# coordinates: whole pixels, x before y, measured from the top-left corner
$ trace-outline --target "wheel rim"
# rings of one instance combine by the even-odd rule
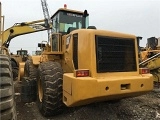
[[[38,91],[39,101],[42,102],[43,96],[43,92],[41,80],[39,78],[38,83]]]

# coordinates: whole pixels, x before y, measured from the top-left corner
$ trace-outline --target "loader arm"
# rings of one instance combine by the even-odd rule
[[[158,82],[160,82],[160,53],[158,53],[153,56],[143,61],[138,65],[141,67],[145,67],[149,69],[151,74],[153,75],[154,80],[155,84]],[[159,88],[159,85],[158,86]]]
[[[47,25],[45,21],[46,20],[36,20],[38,21],[27,22],[17,23],[11,27],[5,30],[2,34],[2,46],[6,47],[7,49],[9,46],[9,44],[12,38],[14,38],[14,37],[26,34],[37,32],[47,30],[49,28],[51,28],[51,25]]]
[[[139,64],[139,66],[144,67],[146,67],[150,69],[150,70],[154,70],[155,69],[160,68],[160,53],[157,53],[157,54],[147,59]]]

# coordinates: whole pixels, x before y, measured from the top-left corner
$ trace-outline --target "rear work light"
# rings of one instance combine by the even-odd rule
[[[74,76],[77,77],[88,77],[89,75],[89,70],[84,69],[86,70],[80,69],[82,70],[75,70],[74,72]]]
[[[147,68],[139,68],[139,73],[142,74],[146,74],[150,73],[150,70]]]

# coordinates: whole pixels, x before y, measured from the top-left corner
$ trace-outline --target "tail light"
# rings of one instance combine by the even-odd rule
[[[82,70],[75,70],[74,72],[74,76],[77,77],[88,77],[89,75],[89,70],[84,70],[80,69]]]
[[[147,68],[139,68],[139,73],[142,74],[146,74],[150,73],[150,70]]]

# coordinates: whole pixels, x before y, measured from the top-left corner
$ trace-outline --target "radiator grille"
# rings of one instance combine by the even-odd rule
[[[97,36],[95,37],[96,51],[96,61],[97,71],[98,73],[103,72],[124,72],[135,71],[137,70],[136,61],[135,48],[135,44],[134,39],[118,38],[107,37],[101,36]]]

